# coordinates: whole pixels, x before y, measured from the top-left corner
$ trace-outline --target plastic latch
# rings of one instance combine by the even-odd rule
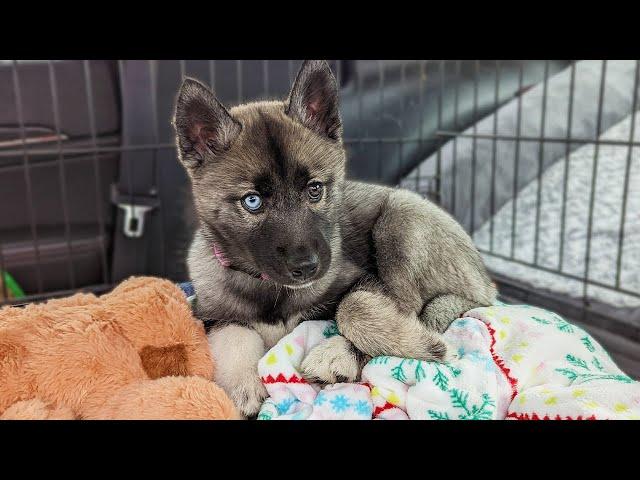
[[[112,185],[111,199],[113,203],[123,210],[124,214],[123,231],[124,235],[130,238],[139,238],[143,236],[144,232],[146,214],[158,206],[159,202],[155,190],[151,190],[150,195],[135,195],[123,194],[118,190],[116,185]]]
[[[125,236],[133,238],[138,238],[142,236],[144,232],[144,221],[147,212],[153,209],[153,207],[147,206],[118,203],[118,207],[124,211],[124,219],[123,232]]]

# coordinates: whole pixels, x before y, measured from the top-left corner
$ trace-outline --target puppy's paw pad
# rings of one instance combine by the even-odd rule
[[[263,402],[268,396],[266,389],[257,375],[251,375],[239,380],[229,391],[229,396],[240,412],[246,417],[251,417],[257,414]]]
[[[357,358],[347,340],[342,337],[336,337],[331,338],[312,349],[302,363],[301,368],[303,376],[308,380],[313,382],[334,383],[354,382],[358,379],[360,372],[360,367]]]

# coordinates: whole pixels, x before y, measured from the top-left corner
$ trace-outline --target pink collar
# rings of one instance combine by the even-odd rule
[[[214,244],[213,247],[213,251],[214,255],[219,262],[221,266],[232,269],[237,270],[231,266],[231,262],[227,259],[223,252]],[[265,273],[261,273],[259,276],[260,279],[264,280],[268,280],[271,278]]]
[[[213,251],[214,255],[218,260],[220,264],[224,267],[230,267],[230,261],[225,257],[223,252],[214,244],[213,247]]]

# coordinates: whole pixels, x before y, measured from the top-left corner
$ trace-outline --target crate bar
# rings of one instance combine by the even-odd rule
[[[335,60],[336,64],[336,78],[338,89],[340,89],[342,85],[341,83],[342,77],[342,61],[340,60]]]
[[[10,300],[3,304],[17,307],[24,306],[30,303],[48,299],[66,297],[79,292],[99,294],[110,291],[113,287],[113,285],[109,283],[101,284],[89,286],[71,290],[59,290],[40,294],[26,295],[25,297],[18,299]]]
[[[179,60],[179,65],[181,78],[181,82],[185,79],[186,75],[186,61],[184,60]],[[122,62],[120,59],[119,63]]]
[[[263,93],[265,98],[269,98],[269,60],[263,60],[262,66],[263,68]]]
[[[498,115],[499,111],[498,107],[499,103],[500,78],[501,66],[500,61],[496,60],[495,65],[496,70],[494,92],[494,107],[493,130],[494,138],[492,142],[491,178],[490,201],[490,208],[491,212],[490,223],[490,250],[494,251],[494,227],[495,205],[495,185],[496,169],[497,141],[495,137],[498,133]]]
[[[215,61],[213,60],[208,60],[209,74],[209,82],[211,90],[215,92],[216,81],[215,80]]]
[[[474,138],[488,140],[495,138],[499,140],[524,141],[554,143],[573,143],[640,147],[640,142],[635,142],[608,140],[602,140],[575,138],[570,139],[554,137],[547,137],[542,139],[538,137],[518,137],[513,135],[465,134],[451,131],[439,130],[434,134],[438,137],[449,137]],[[133,151],[157,149],[174,149],[176,144],[168,143],[155,144],[148,144],[95,147],[72,147],[63,149],[69,159],[68,155]],[[366,137],[364,138],[346,138],[342,140],[346,143],[354,143],[358,142],[369,143],[375,143],[396,144],[401,141],[401,137]],[[57,149],[35,149],[27,151],[30,157],[57,155]],[[22,150],[2,150],[0,154],[0,158],[7,157],[15,157]],[[405,143],[420,143],[420,138],[402,138]],[[421,141],[438,143],[442,140],[430,138]]]
[[[243,72],[242,64],[242,60],[236,60],[236,76],[237,96],[237,100],[240,105],[243,101],[243,87],[242,70]]]
[[[127,159],[127,168],[128,174],[127,178],[129,190],[129,203],[133,205],[134,203],[132,165],[132,160],[130,155]],[[125,99],[124,69],[124,60],[118,60],[118,68],[121,98]],[[122,146],[124,147],[128,146],[129,142],[127,137],[124,134],[122,137]],[[182,71],[184,66],[184,62],[182,59],[180,62]],[[152,144],[148,150],[153,148]],[[182,77],[184,80],[184,72]]]
[[[149,72],[150,82],[150,92],[149,92],[151,104],[152,115],[154,119],[152,127],[152,132],[154,145],[157,145],[159,140],[159,133],[157,115],[157,65],[151,60],[147,60],[147,64]],[[157,179],[158,177],[157,172],[158,168],[157,155],[157,148],[152,148],[152,177],[156,184],[153,188],[157,190]]]
[[[406,110],[405,97],[406,96],[402,95],[400,101],[400,115],[399,122],[400,132],[398,146],[398,172],[403,172],[403,162],[404,144],[405,146],[404,137],[404,117]],[[406,62],[402,61],[400,67],[400,76],[401,88],[403,92],[406,92]],[[360,121],[362,124],[362,117],[360,117]]]
[[[108,283],[108,269],[105,244],[106,240],[105,227],[102,205],[103,200],[100,195],[102,183],[97,151],[95,150],[92,153],[93,170],[94,174],[96,206],[100,239],[100,253],[103,283]],[[84,74],[84,79],[86,87],[86,91],[89,127],[93,148],[97,149],[97,138],[95,117],[94,100],[91,75],[90,64],[88,60],[83,60]]]
[[[633,148],[631,145],[635,136],[635,122],[638,99],[638,91],[640,72],[640,61],[636,60],[635,80],[634,83],[632,109],[629,141],[630,145],[628,151],[625,169],[625,175],[623,191],[621,218],[620,223],[617,255],[616,262],[616,288],[620,288],[620,283],[622,255],[624,246],[624,238],[628,195],[629,187],[629,180]]]
[[[385,72],[384,64],[382,60],[378,60],[379,101],[379,121],[381,125],[383,120],[384,114],[384,94]],[[383,144],[382,139],[379,139],[378,144],[378,154],[377,158],[378,180],[380,181],[382,178],[383,150],[382,148]]]
[[[293,84],[294,78],[294,67],[293,60],[288,60],[288,71],[289,83],[292,84]]]
[[[444,60],[440,60],[439,64],[440,82],[440,90],[439,94],[437,118],[438,130],[442,130],[442,118],[444,91],[445,69]],[[441,156],[442,158],[441,150],[444,142],[440,142],[437,150],[436,161],[436,183],[437,202],[440,203],[442,199],[442,187],[441,176],[442,167]]]
[[[599,150],[599,144],[595,144],[594,153],[591,184],[589,207],[589,214],[587,228],[587,242],[585,256],[585,268],[583,294],[583,301],[585,305],[589,305],[589,301],[587,297],[589,269],[591,250],[591,242],[593,223],[593,214],[595,198],[597,173]],[[598,102],[596,133],[597,138],[601,135],[602,121],[602,112],[606,78],[607,60],[603,60],[601,72],[600,87]]]
[[[570,143],[619,146],[627,146],[631,145],[635,147],[640,146],[640,142],[635,141],[630,143],[628,140],[618,140],[578,138],[552,137],[536,137],[508,135],[476,134],[478,135],[459,133],[454,131],[444,130],[438,130],[435,135],[446,137],[474,138],[489,140],[494,138],[501,140],[516,140],[530,142],[561,143]]]
[[[419,149],[422,150],[423,132],[424,102],[424,91],[425,85],[424,83],[426,75],[426,61],[419,61],[418,79],[419,101]],[[419,188],[421,168],[422,162],[419,162],[416,171],[416,176],[415,187],[416,193],[420,193]]]
[[[545,62],[543,88],[543,94],[541,114],[540,135],[540,141],[538,162],[536,204],[535,230],[534,249],[534,264],[538,264],[539,242],[540,217],[541,205],[542,181],[544,154],[544,136],[546,125],[546,114],[548,90],[549,62],[547,59]]]
[[[572,127],[573,106],[575,86],[575,76],[576,66],[575,61],[571,64],[570,81],[570,90],[568,103],[567,140],[565,147],[565,152],[563,180],[563,189],[561,213],[559,259],[558,269],[562,270],[564,255],[565,240],[566,220],[566,212],[568,189],[568,182],[570,171],[570,164],[571,144],[570,139]]]
[[[159,240],[161,245],[162,258],[163,276],[166,276],[167,267],[166,264],[166,247],[164,226],[165,224],[165,214],[162,202],[162,196],[160,192],[161,166],[162,162],[159,162],[157,157],[158,149],[154,147],[152,159],[152,175],[155,184],[153,188],[157,197],[158,204],[157,206],[160,236]],[[157,105],[158,66],[157,61],[151,60],[147,60],[150,76],[150,91],[153,122],[153,142],[157,145],[159,141],[158,110]]]
[[[357,72],[357,85],[358,107],[358,138],[359,140],[358,145],[358,149],[361,155],[363,155],[363,142],[360,140],[365,137],[363,130],[362,132],[363,118],[363,81],[362,77],[361,72]]]
[[[612,285],[606,284],[598,281],[592,280],[585,281],[584,277],[577,275],[575,275],[552,268],[534,264],[517,258],[511,258],[507,256],[478,247],[478,251],[484,254],[507,261],[513,262],[521,265],[543,271],[549,273],[556,274],[562,277],[578,281],[586,285],[588,284],[607,289],[628,295],[640,298],[640,292],[628,290],[620,288],[616,288]]]
[[[60,127],[59,104],[58,93],[55,69],[52,61],[48,59],[47,63],[49,75],[49,83],[52,100],[52,109],[58,154],[58,166],[59,178],[58,178],[62,203],[62,210],[66,245],[67,267],[70,285],[72,289],[76,288],[75,273],[72,258],[71,234],[67,192],[66,187],[66,174],[64,164],[64,157],[62,143],[60,136],[61,132]]]
[[[3,248],[3,244],[0,242],[0,281],[2,297],[5,301],[0,301],[0,305],[4,304],[5,302],[9,300],[8,289],[5,281],[4,280],[5,265],[4,260]]]
[[[457,167],[457,138],[453,138],[452,166],[452,179],[451,198],[452,196],[451,211],[455,216],[456,208]],[[459,99],[460,77],[461,61],[456,59],[455,68],[455,79],[454,102],[454,128],[457,132],[459,127]]]
[[[470,207],[470,235],[473,237],[475,230],[475,201],[476,181],[477,147],[477,138],[473,136],[472,143],[471,174]],[[480,64],[478,59],[474,63],[474,82],[473,105],[473,135],[477,133],[477,122],[479,83]]]
[[[524,75],[524,64],[520,61],[518,77],[518,92],[517,107],[516,130],[515,150],[514,155],[514,172],[513,181],[511,223],[511,249],[510,254],[511,258],[515,258],[515,249],[517,226],[517,208],[518,186],[518,182],[520,158],[520,149],[521,147],[520,140],[522,124],[522,94]]]
[[[15,98],[15,104],[18,122],[20,129],[22,148],[24,174],[27,202],[27,209],[29,217],[31,234],[35,252],[36,262],[35,268],[37,277],[38,292],[43,293],[43,286],[40,255],[39,248],[39,240],[37,232],[35,217],[35,212],[30,172],[29,154],[26,147],[26,135],[24,123],[23,109],[17,60],[12,60],[12,74]]]

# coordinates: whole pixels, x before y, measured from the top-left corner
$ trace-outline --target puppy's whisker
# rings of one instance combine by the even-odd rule
[[[276,296],[273,308],[275,308],[277,304],[280,293],[282,289],[282,288],[281,284],[280,286],[276,286]]]

